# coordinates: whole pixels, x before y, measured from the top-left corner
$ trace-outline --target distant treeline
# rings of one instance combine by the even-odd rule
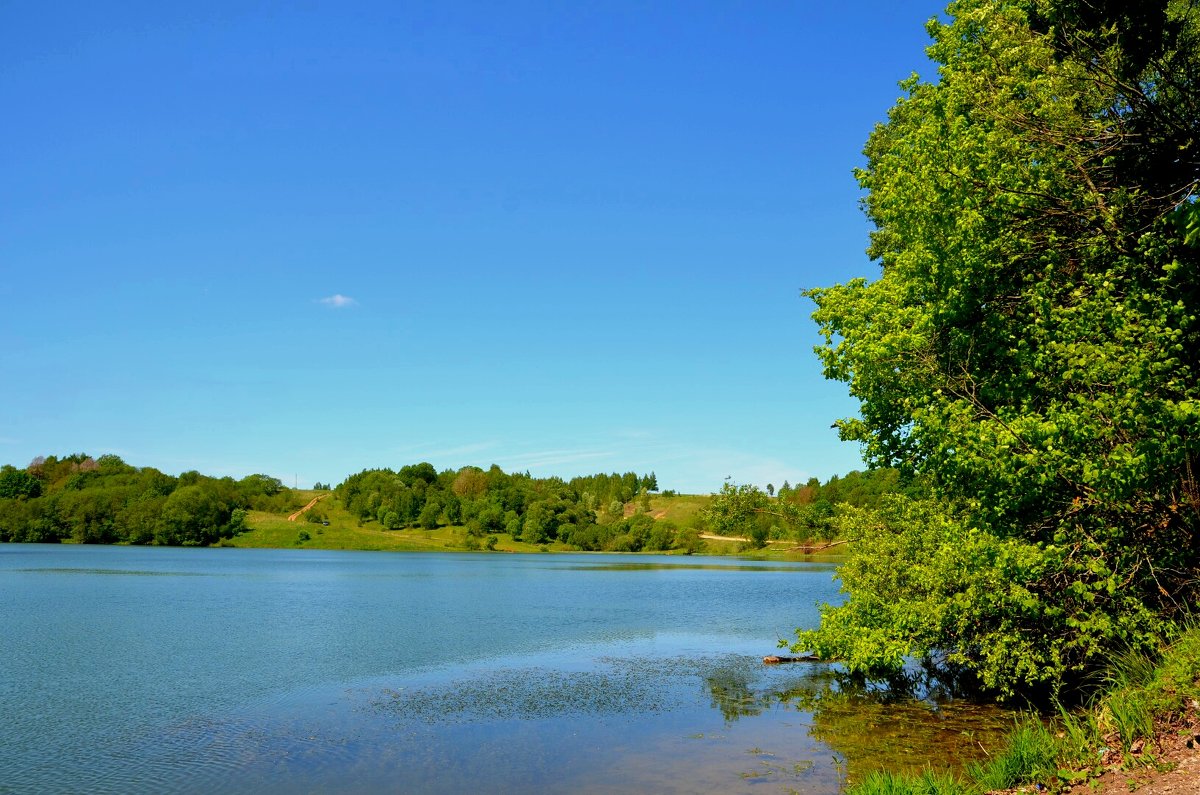
[[[386,529],[462,527],[467,548],[490,547],[500,533],[531,544],[559,543],[586,551],[700,551],[702,529],[764,537],[780,534],[769,514],[739,510],[745,501],[734,500],[734,509],[706,511],[685,527],[649,514],[649,496],[659,490],[655,473],[594,474],[565,480],[470,466],[439,471],[430,463],[416,463],[396,469],[370,469],[351,476],[333,489],[335,498],[362,525],[373,522]],[[137,468],[110,454],[94,458],[82,453],[63,457],[39,457],[22,470],[7,464],[0,469],[0,541],[210,545],[244,531],[249,509],[280,514],[298,509],[306,499],[271,476],[256,473],[241,479],[208,477],[192,470],[173,477],[151,467]],[[830,478],[824,485],[815,479],[801,486],[768,486],[769,504],[795,506],[790,518],[807,517],[818,527],[842,503],[871,507],[882,494],[900,489],[895,471],[882,470]],[[726,493],[752,496],[756,510],[767,496],[752,486],[733,493],[728,488],[713,501],[719,508]]]
[[[465,527],[468,548],[486,544],[488,536],[506,533],[514,539],[539,545],[556,541],[584,550],[635,551],[646,550],[699,549],[700,541],[695,528],[680,528],[642,513],[625,516],[625,503],[658,489],[656,475],[602,474],[574,478],[568,482],[556,477],[534,478],[528,473],[506,473],[495,465],[486,470],[474,466],[438,472],[428,463],[405,466],[398,470],[372,469],[351,476],[334,490],[336,497],[361,523],[376,521],[388,530],[412,527],[431,529],[444,525]]]
[[[257,473],[241,479],[207,477],[193,470],[174,477],[152,468],[135,468],[113,454],[94,459],[82,453],[60,458],[53,456],[36,458],[25,470],[6,465],[0,468],[0,541],[152,544],[180,546],[208,545],[243,531],[247,510],[285,511],[301,504],[293,491],[284,487],[278,479]]]

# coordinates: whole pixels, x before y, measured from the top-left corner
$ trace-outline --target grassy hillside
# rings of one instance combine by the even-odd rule
[[[371,521],[361,525],[328,491],[298,490],[298,500],[305,504],[315,497],[322,497],[313,510],[326,518],[328,525],[307,521],[306,515],[289,522],[286,515],[252,510],[247,517],[248,530],[231,539],[222,542],[222,546],[269,548],[300,548],[350,550],[415,551],[463,551],[467,550],[465,528],[457,526],[442,527],[432,530],[414,529],[386,530],[377,522]],[[711,499],[710,495],[650,496],[648,513],[657,520],[671,521],[679,528],[693,527],[702,529],[698,513]],[[495,551],[510,552],[575,551],[570,547],[556,542],[542,546],[515,541],[508,534],[498,534]],[[704,554],[727,555],[742,553],[741,542],[707,539]],[[756,558],[809,559],[788,549],[789,543],[754,551],[751,556]],[[637,500],[626,506],[627,515],[644,509]]]
[[[298,548],[358,550],[423,551],[465,550],[465,532],[463,527],[440,527],[434,530],[409,529],[385,530],[376,521],[360,525],[356,517],[350,516],[330,492],[301,491],[305,503],[315,497],[328,494],[313,509],[326,517],[328,525],[309,522],[304,515],[293,521],[288,521],[286,515],[254,511],[249,512],[247,519],[249,530],[223,543],[224,546],[271,548]],[[513,540],[506,534],[497,535],[496,552],[540,552],[542,547]],[[560,544],[551,544],[546,547],[552,551],[564,551],[568,548]],[[307,534],[309,538],[302,540],[302,534]]]
[[[675,495],[671,496],[651,495],[649,499],[649,512],[656,520],[668,520],[680,527],[699,527],[698,517],[699,511],[711,501],[711,495]],[[627,515],[642,508],[636,500],[626,506]]]

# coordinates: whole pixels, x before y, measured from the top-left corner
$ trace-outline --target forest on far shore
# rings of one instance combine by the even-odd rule
[[[534,545],[556,543],[571,549],[594,551],[701,551],[703,530],[748,537],[751,546],[762,546],[772,539],[832,538],[839,505],[873,507],[883,495],[901,490],[896,470],[857,472],[798,485],[723,487],[686,526],[648,513],[650,494],[673,495],[672,491],[659,492],[656,474],[617,473],[576,476],[569,480],[469,466],[441,471],[424,462],[393,469],[369,469],[350,476],[332,489],[333,496],[360,525],[373,525],[385,530],[460,528],[465,549],[493,548],[497,534]],[[174,477],[151,467],[136,467],[111,454],[96,457],[80,454],[38,457],[23,469],[8,464],[0,468],[0,542],[120,544],[187,546],[213,545],[247,532],[250,511],[286,515],[303,507],[311,493],[287,488],[278,478],[256,473],[237,480],[189,471]],[[309,519],[323,516],[318,506]]]

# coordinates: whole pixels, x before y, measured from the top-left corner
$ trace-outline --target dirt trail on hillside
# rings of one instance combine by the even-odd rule
[[[294,522],[299,517],[312,508],[321,500],[330,495],[321,495],[313,499],[306,505],[294,513],[288,516],[287,519],[290,522]]]
[[[749,543],[751,539],[744,537],[729,536],[707,533],[700,533],[699,536],[702,539],[737,542],[742,542]],[[794,543],[790,541],[777,539],[772,539],[766,542],[769,544],[776,545]]]

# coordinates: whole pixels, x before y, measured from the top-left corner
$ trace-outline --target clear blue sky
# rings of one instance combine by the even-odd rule
[[[38,454],[117,453],[134,465],[240,476],[259,471],[305,487],[368,468],[428,460],[440,468],[475,464],[563,477],[601,471],[655,471],[662,489],[716,491],[725,478],[762,485],[839,474],[862,466],[857,445],[839,442],[830,423],[855,411],[843,384],[824,382],[811,347],[819,340],[800,290],[878,272],[864,254],[868,230],[852,175],[867,135],[901,93],[895,83],[915,70],[929,76],[924,22],[941,8],[928,2],[439,2],[2,3],[0,13],[0,462],[22,466]]]

